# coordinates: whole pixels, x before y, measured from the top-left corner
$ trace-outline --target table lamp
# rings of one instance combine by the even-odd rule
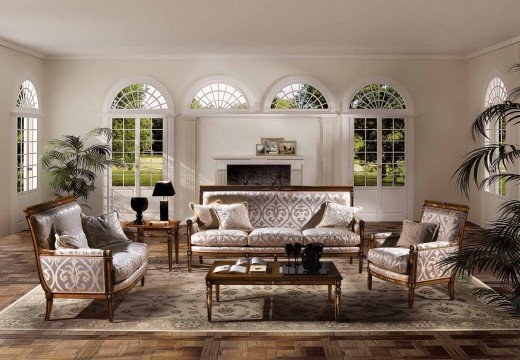
[[[160,181],[156,183],[152,196],[161,196],[162,198],[160,201],[160,221],[169,221],[168,208],[168,202],[167,197],[175,195],[175,191],[171,182],[172,181]]]

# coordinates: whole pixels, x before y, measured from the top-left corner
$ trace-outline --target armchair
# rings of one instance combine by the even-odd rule
[[[414,300],[414,290],[418,286],[447,283],[450,299],[454,300],[454,274],[450,272],[447,266],[440,266],[440,262],[458,249],[462,244],[464,230],[469,210],[469,206],[427,200],[424,204],[421,218],[421,222],[439,224],[439,229],[436,241],[412,245],[408,248],[396,247],[399,234],[393,233],[370,234],[369,239],[369,250],[367,255],[368,269],[368,290],[372,289],[372,276],[408,288],[408,305],[413,308]]]
[[[113,322],[114,314],[113,299],[129,291],[140,281],[143,286],[148,263],[148,250],[146,245],[141,243],[120,243],[106,246],[101,249],[88,248],[76,249],[55,249],[53,231],[53,225],[71,236],[83,233],[81,221],[81,209],[72,196],[29,207],[24,210],[32,237],[39,279],[46,296],[46,309],[45,320],[49,320],[54,298],[100,299],[108,301],[109,322]]]

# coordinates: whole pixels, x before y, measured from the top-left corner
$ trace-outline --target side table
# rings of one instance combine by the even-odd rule
[[[145,221],[145,225],[135,225],[132,221],[125,223],[123,227],[129,229],[136,229],[138,236],[138,241],[144,243],[145,232],[161,232],[165,233],[167,237],[168,249],[168,258],[169,270],[172,271],[172,255],[173,241],[175,245],[175,262],[178,263],[179,259],[179,227],[180,221],[174,220],[170,220],[167,225],[150,225],[149,221]]]

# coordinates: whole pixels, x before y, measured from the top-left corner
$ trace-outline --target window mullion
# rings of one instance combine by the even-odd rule
[[[135,170],[135,196],[139,197],[141,196],[140,175],[140,117],[135,117],[135,127],[134,131],[135,131],[134,141],[135,147],[134,151],[135,157],[135,162],[134,166]]]

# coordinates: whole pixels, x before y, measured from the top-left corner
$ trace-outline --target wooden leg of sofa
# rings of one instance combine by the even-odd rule
[[[188,271],[191,272],[192,270],[192,253],[190,249],[188,252]]]
[[[409,284],[408,293],[408,306],[411,308],[413,308],[414,300],[414,296],[415,284]]]
[[[201,256],[199,256],[199,263],[202,264],[203,264],[203,257]]]
[[[50,317],[52,309],[53,301],[53,297],[51,293],[46,293],[46,308],[45,321],[51,320],[50,319]]]
[[[371,275],[370,270],[368,270],[367,281],[368,290],[372,290],[372,273]]]
[[[108,307],[108,318],[109,322],[113,322],[114,318],[114,310],[113,297],[112,295],[108,295],[107,297]]]
[[[360,275],[362,273],[363,269],[363,256],[360,254],[358,258],[359,260],[359,268],[358,270]]]
[[[144,286],[145,284],[145,279],[144,275],[141,279],[141,286]]]
[[[353,262],[353,258],[354,257],[350,256],[349,261],[350,264],[354,263]]]
[[[454,281],[455,283],[453,276],[448,283],[448,288],[449,292],[450,300],[455,300],[455,296]]]

